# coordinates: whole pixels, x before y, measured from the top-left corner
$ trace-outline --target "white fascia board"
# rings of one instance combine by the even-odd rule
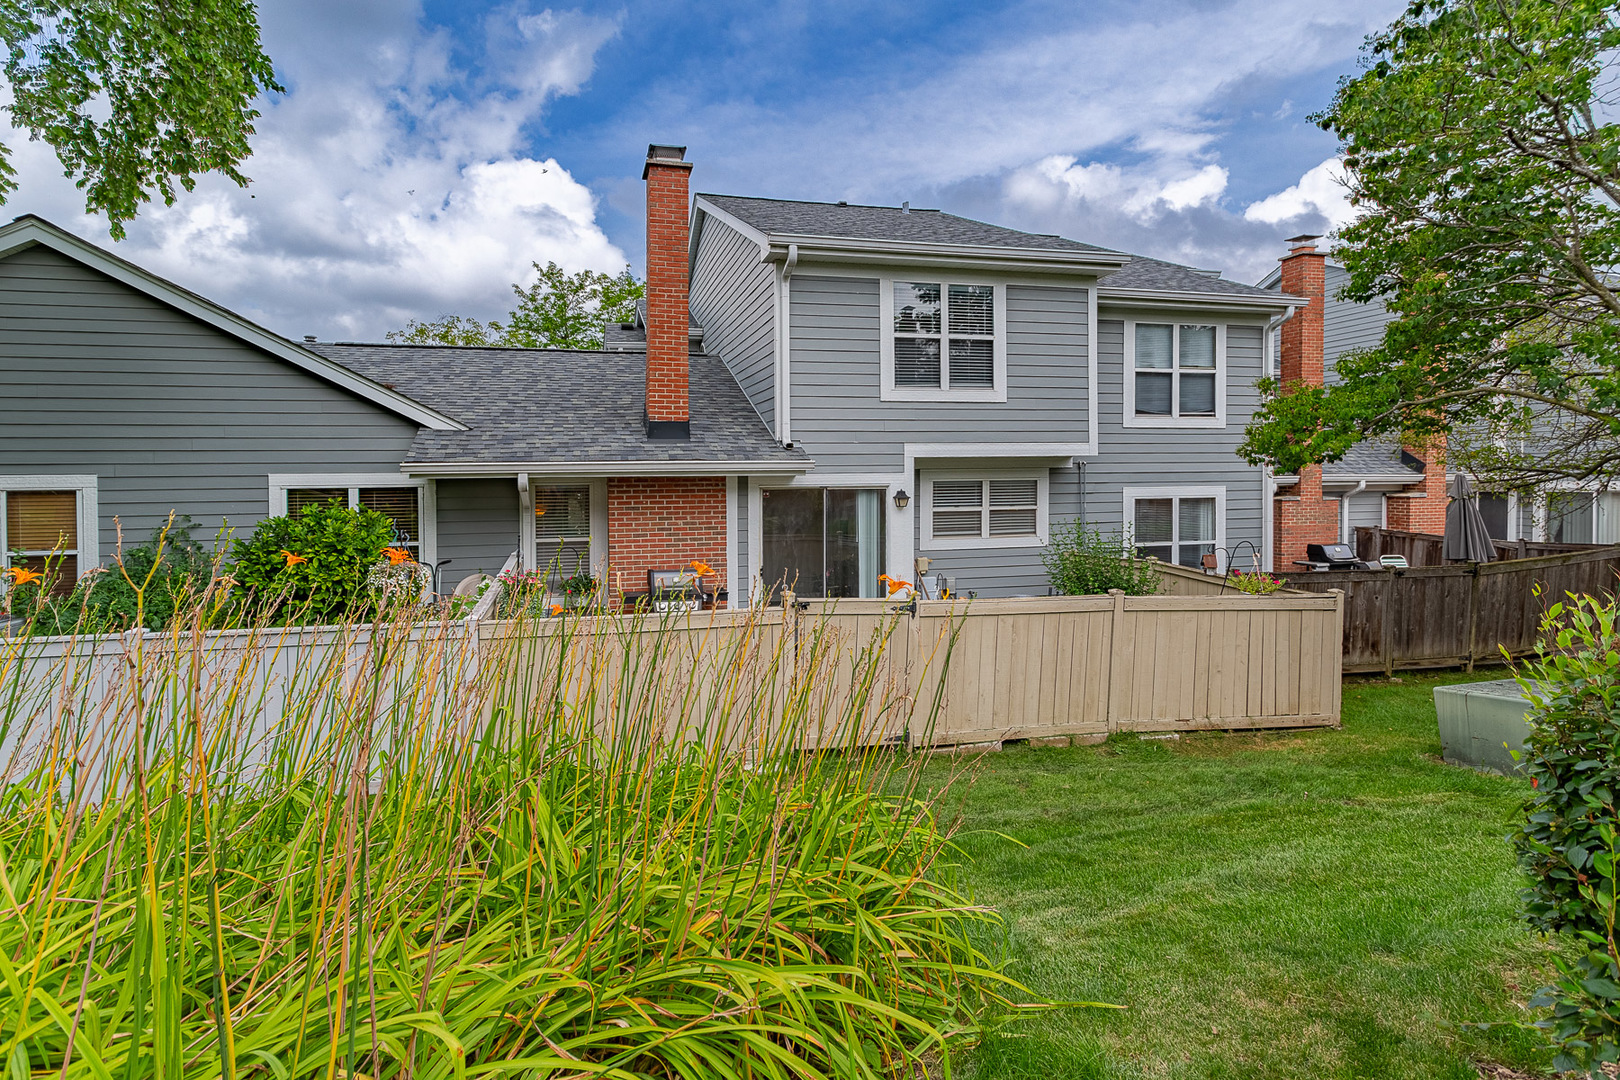
[[[1076,458],[1094,456],[1096,451],[1095,443],[1051,443],[1047,442],[1009,443],[964,443],[904,443],[904,474],[909,475],[916,469],[919,462],[947,460],[973,460],[992,459],[1013,463],[1021,461],[1026,463],[1045,462],[1050,467],[1070,467]]]
[[[480,478],[502,478],[525,474],[556,476],[651,477],[677,477],[731,475],[802,474],[814,468],[814,462],[785,463],[780,461],[726,460],[707,462],[650,462],[644,461],[570,462],[529,461],[523,462],[455,463],[406,463],[400,467],[403,473],[413,476]]]
[[[702,198],[698,195],[694,201],[690,239],[689,260],[695,262],[702,225],[701,218],[705,215],[714,217],[759,246],[761,254],[761,261],[766,261],[770,250],[770,241],[765,233]]]
[[[432,430],[465,431],[464,425],[267,330],[202,297],[150,273],[109,252],[39,218],[23,217],[0,229],[0,260],[28,246],[41,245],[87,266],[158,301],[375,404]]]
[[[1421,474],[1410,474],[1404,477],[1398,474],[1350,474],[1338,473],[1331,476],[1324,475],[1322,481],[1324,489],[1330,488],[1352,488],[1363,482],[1369,485],[1393,485],[1399,487],[1408,486],[1422,482],[1423,478]]]
[[[1112,289],[1104,283],[1099,286],[1099,298],[1101,303],[1108,306],[1157,307],[1215,306],[1233,312],[1249,312],[1259,315],[1274,316],[1278,310],[1290,311],[1308,305],[1309,299],[1288,294],[1277,293],[1270,297],[1254,295],[1234,295],[1187,290]]]
[[[797,246],[800,260],[994,269],[1030,272],[1107,276],[1128,262],[1131,256],[1117,253],[993,246],[850,239],[790,234],[771,234],[765,261],[786,261],[790,246]]]

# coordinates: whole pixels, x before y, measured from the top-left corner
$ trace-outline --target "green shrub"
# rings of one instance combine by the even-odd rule
[[[121,632],[140,626],[152,631],[167,628],[178,612],[192,610],[203,598],[217,568],[218,552],[192,538],[195,523],[183,515],[172,519],[142,544],[120,551],[112,562],[89,573],[65,596],[52,596],[37,583],[19,588],[12,614],[30,619],[29,632],[40,635]],[[221,607],[216,602],[210,606],[210,614],[217,617]]]
[[[1280,591],[1285,585],[1284,581],[1269,574],[1259,571],[1249,573],[1233,570],[1227,579],[1227,583],[1239,591],[1256,595],[1270,594]]]
[[[1525,820],[1514,838],[1520,861],[1532,880],[1524,895],[1524,917],[1537,931],[1565,936],[1578,949],[1572,960],[1555,956],[1557,981],[1539,991],[1530,1004],[1551,1009],[1551,1017],[1541,1022],[1559,1051],[1555,1065],[1560,1071],[1620,1060],[1620,956],[1616,944],[1616,793],[1620,791],[1620,641],[1616,634],[1616,608],[1590,596],[1574,596],[1551,607],[1542,626],[1548,641],[1516,673],[1530,700],[1532,728],[1523,760],[1535,791],[1525,807]]]
[[[1129,595],[1140,596],[1157,594],[1159,587],[1159,573],[1152,562],[1133,556],[1122,556],[1126,546],[1119,534],[1106,535],[1077,521],[1054,529],[1052,541],[1042,556],[1052,585],[1062,595],[1093,595],[1119,589]]]
[[[238,588],[244,591],[243,602],[250,612],[274,612],[280,620],[324,622],[367,613],[375,607],[374,591],[368,580],[393,538],[393,524],[385,515],[365,508],[349,509],[336,501],[307,509],[295,517],[271,517],[261,522],[250,537],[234,542],[232,576]]]

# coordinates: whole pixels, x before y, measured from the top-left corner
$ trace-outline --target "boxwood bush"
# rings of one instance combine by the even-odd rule
[[[1549,609],[1544,626],[1546,640],[1535,658],[1521,665],[1517,675],[1531,703],[1532,730],[1523,760],[1533,787],[1523,823],[1514,837],[1521,864],[1532,880],[1524,896],[1524,916],[1535,930],[1564,937],[1574,948],[1555,958],[1557,981],[1539,991],[1530,1004],[1551,1010],[1541,1022],[1557,1047],[1556,1069],[1592,1069],[1620,1059],[1620,954],[1616,945],[1616,792],[1620,790],[1620,642],[1616,635],[1616,607],[1590,596],[1573,596]]]
[[[231,573],[247,611],[268,612],[285,621],[326,622],[369,612],[374,606],[374,591],[367,580],[393,538],[393,524],[385,515],[365,508],[351,509],[336,501],[304,510],[297,516],[269,517],[259,524],[250,537],[237,540],[233,547],[234,564]]]

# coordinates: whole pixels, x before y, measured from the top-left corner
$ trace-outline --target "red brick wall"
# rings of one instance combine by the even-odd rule
[[[724,477],[674,478],[617,478],[608,480],[608,584],[614,604],[620,601],[624,592],[644,592],[649,569],[685,569],[694,561],[705,561],[715,573],[705,578],[705,587],[727,588],[726,481]]]
[[[1333,543],[1339,541],[1340,505],[1338,499],[1323,499],[1320,465],[1302,468],[1297,486],[1283,489],[1274,502],[1273,568],[1278,573],[1286,574],[1301,569],[1293,565],[1296,560],[1305,560],[1306,545],[1312,543]]]
[[[1399,493],[1391,493],[1386,502],[1386,526],[1391,529],[1443,535],[1445,528],[1445,514],[1448,498],[1445,463],[1446,445],[1443,439],[1432,446],[1425,447],[1409,446],[1404,449],[1426,462],[1423,482],[1409,486]]]
[[[1297,242],[1288,255],[1281,259],[1281,291],[1310,299],[1308,304],[1282,323],[1280,330],[1279,377],[1285,392],[1297,386],[1323,386],[1324,377],[1325,254],[1318,252],[1309,240]],[[1273,568],[1283,574],[1294,570],[1293,561],[1305,559],[1306,544],[1338,542],[1340,534],[1340,501],[1323,499],[1320,466],[1302,468],[1298,483],[1278,496],[1274,507]]]
[[[647,263],[646,286],[647,310],[646,409],[649,420],[681,422],[689,419],[688,381],[689,377],[689,176],[692,164],[671,158],[649,157],[645,171],[647,206]]]

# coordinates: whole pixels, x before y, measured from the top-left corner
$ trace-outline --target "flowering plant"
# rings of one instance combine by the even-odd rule
[[[1233,570],[1228,580],[1229,584],[1240,591],[1251,594],[1260,595],[1275,593],[1283,588],[1285,584],[1283,580],[1259,571],[1246,574],[1241,571]]]

